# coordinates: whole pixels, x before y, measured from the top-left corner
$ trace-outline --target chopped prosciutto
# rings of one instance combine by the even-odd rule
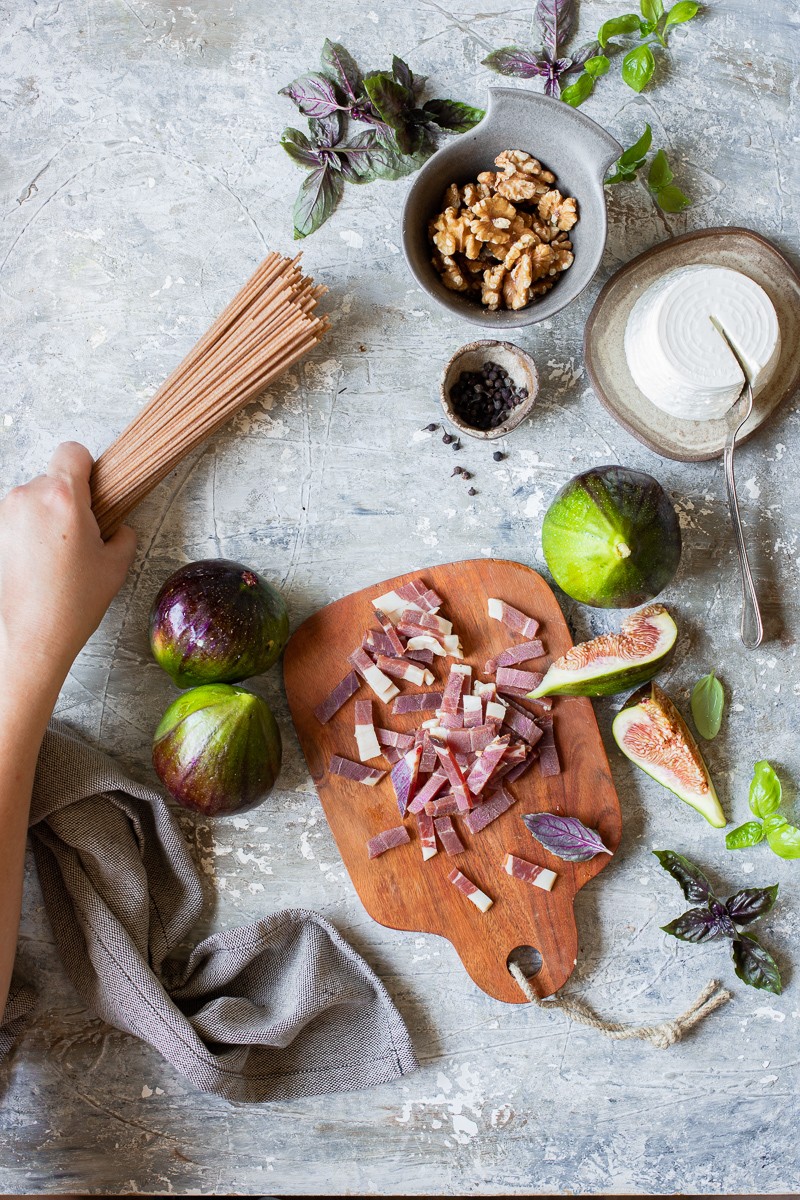
[[[393,768],[391,774],[391,780],[397,800],[400,815],[404,816],[409,805],[413,799],[417,788],[420,760],[422,752],[422,746],[415,746],[404,755]]]
[[[561,772],[560,762],[555,742],[552,718],[541,717],[540,721],[543,731],[543,736],[539,744],[539,765],[541,774],[546,777],[558,776]]]
[[[382,753],[388,762],[393,765],[397,763],[402,759],[404,752],[396,747],[392,746],[382,747]]]
[[[393,715],[399,715],[404,713],[434,710],[441,706],[442,698],[442,692],[433,691],[411,694],[399,695],[393,704],[392,711]]]
[[[354,694],[361,686],[356,672],[351,671],[344,678],[332,691],[325,700],[314,709],[315,716],[321,724],[326,724]]]
[[[537,639],[515,645],[504,650],[495,657],[487,661],[484,670],[484,674],[494,674],[498,667],[512,666],[518,663],[542,657],[544,653],[544,648],[541,640]]]
[[[422,685],[428,673],[423,667],[401,658],[378,655],[376,662],[378,668],[388,676],[403,679],[412,684]]]
[[[466,694],[462,698],[463,720],[463,728],[471,728],[483,724],[483,702],[480,696]]]
[[[410,649],[406,645],[405,656],[406,658],[423,664],[428,666],[432,665],[435,657],[433,652],[429,649]]]
[[[434,656],[446,657],[447,651],[445,647],[433,636],[427,633],[416,636],[410,636],[407,642],[406,649],[407,656],[409,651],[414,652],[425,650],[429,652]]]
[[[392,647],[391,654],[396,657],[401,657],[404,653],[404,646],[390,619],[381,609],[376,607],[375,612],[377,618],[381,626],[386,639]]]
[[[501,786],[482,804],[466,814],[464,818],[465,822],[472,833],[478,833],[504,813],[515,803],[516,798],[509,793]]]
[[[485,913],[492,905],[493,901],[465,876],[461,871],[454,869],[448,876],[449,880],[469,899],[473,902],[480,911]]]
[[[429,736],[424,736],[422,744],[423,748],[422,756],[420,764],[420,770],[425,773],[430,773],[435,771],[438,761],[434,746]]]
[[[405,826],[401,825],[381,832],[366,843],[370,860],[391,849],[410,842],[411,838]]]
[[[446,648],[444,640],[447,635],[441,630],[418,624],[414,618],[415,614],[406,613],[398,624],[398,631],[410,640],[420,637],[426,637],[438,643],[442,648]]]
[[[467,788],[463,772],[451,747],[445,743],[444,746],[432,736],[435,749],[453,790],[460,811],[465,811],[473,807],[474,800]]]
[[[526,697],[530,709],[537,715],[547,715],[552,709],[553,705],[553,701],[552,697],[542,697],[535,699]]]
[[[542,738],[542,730],[531,717],[516,707],[508,706],[506,709],[503,724],[515,733],[532,747]]]
[[[398,588],[396,594],[404,600],[410,603],[415,603],[420,596],[424,595],[427,589],[419,580],[414,579]]]
[[[458,714],[462,696],[472,672],[472,668],[464,664],[452,664],[449,676],[443,695],[441,708],[444,713]]]
[[[448,783],[447,776],[442,772],[435,771],[418,791],[409,805],[408,811],[416,814],[425,808],[426,803],[432,801]]]
[[[376,731],[377,738],[380,745],[395,747],[405,752],[413,747],[415,740],[413,735],[399,732],[378,727]]]
[[[356,700],[355,705],[355,736],[361,762],[380,756],[381,749],[374,726],[372,706],[373,702],[369,700]]]
[[[507,852],[503,865],[506,872],[513,877],[524,881],[547,891],[551,890],[557,877],[556,873],[549,869],[544,868]]]
[[[519,610],[497,598],[489,598],[488,603],[488,616],[498,621],[514,632],[529,639],[533,639],[538,631],[539,623]]]
[[[485,750],[495,737],[496,733],[496,726],[492,724],[468,729],[445,729],[445,736],[448,746],[452,747],[457,753],[466,754]]]
[[[487,745],[482,754],[476,761],[467,778],[467,786],[471,793],[478,795],[488,783],[499,764],[510,742],[510,734],[501,737],[497,737]]]
[[[524,760],[514,765],[506,772],[504,777],[508,783],[512,783],[523,775],[533,764],[539,757],[539,749],[535,748],[530,751]]]
[[[363,678],[382,701],[387,702],[399,693],[399,689],[392,682],[375,664],[360,646],[349,657],[350,663]]]
[[[498,667],[496,676],[498,691],[516,696],[525,696],[539,685],[544,677],[541,673],[524,671],[509,667]]]
[[[452,815],[460,812],[457,801],[451,791],[434,800],[426,802],[424,811],[436,817],[448,815]]]
[[[395,656],[394,648],[392,644],[382,631],[373,629],[368,629],[364,635],[362,642],[362,648],[372,657],[382,654],[389,656]]]
[[[434,590],[429,588],[419,595],[415,603],[426,612],[436,612],[441,606],[443,601]]]
[[[329,765],[329,772],[371,787],[375,786],[385,775],[385,771],[363,765],[337,755],[332,755]]]
[[[433,817],[425,811],[422,811],[417,814],[417,822],[420,842],[422,853],[422,857],[425,861],[436,855],[438,851],[436,841],[435,827]]]
[[[453,824],[450,816],[441,816],[434,819],[435,830],[447,854],[454,855],[462,853],[465,848]]]
[[[410,607],[403,613],[403,620],[398,627],[402,633],[402,625],[407,623],[415,625],[418,629],[430,631],[435,636],[452,634],[453,630],[452,622],[435,614],[423,611],[415,607]]]

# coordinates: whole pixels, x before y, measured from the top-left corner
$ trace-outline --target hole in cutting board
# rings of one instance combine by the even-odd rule
[[[528,980],[533,977],[541,970],[543,963],[542,955],[535,947],[528,945],[520,945],[513,949],[508,956],[506,962],[507,967],[512,963],[518,966]]]

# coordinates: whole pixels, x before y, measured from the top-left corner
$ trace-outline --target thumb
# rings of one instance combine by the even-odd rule
[[[123,525],[106,542],[104,548],[104,556],[115,579],[116,583],[115,591],[121,587],[123,581],[134,560],[137,546],[137,534],[131,527]]]

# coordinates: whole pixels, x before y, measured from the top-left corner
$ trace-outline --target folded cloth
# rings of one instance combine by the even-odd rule
[[[304,909],[284,909],[253,924],[207,937],[186,957],[175,956],[200,916],[203,902],[199,875],[174,817],[158,792],[127,777],[107,756],[89,747],[60,722],[53,722],[43,742],[34,786],[30,831],[44,901],[65,970],[88,1009],[106,1022],[151,1044],[198,1089],[235,1101],[270,1101],[363,1088],[392,1080],[418,1067],[405,1024],[377,975],[324,918]],[[0,1029],[0,1054],[6,1051],[19,1030],[33,999],[15,980]]]

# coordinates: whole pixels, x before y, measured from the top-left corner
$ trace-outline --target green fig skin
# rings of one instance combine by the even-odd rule
[[[151,608],[149,630],[151,650],[157,662],[170,676],[180,689],[215,682],[234,683],[264,672],[275,663],[289,638],[289,621],[285,603],[276,589],[249,567],[226,559],[194,561],[172,574],[162,586]]]
[[[660,484],[651,475],[619,466],[592,468],[574,477],[557,493],[544,518],[542,534],[543,552],[553,578],[568,596],[594,608],[635,608],[659,594],[675,576],[681,557],[681,532],[675,509]]]
[[[618,694],[640,686],[649,681],[671,661],[674,651],[672,650],[661,659],[638,667],[634,666],[624,668],[595,680],[577,681],[571,684],[565,683],[546,688],[542,685],[529,695],[530,700],[547,696],[564,695],[598,697]]]
[[[153,766],[168,792],[184,807],[207,816],[225,815],[254,808],[268,797],[279,774],[282,756],[280,732],[270,709],[261,698],[243,689],[225,684],[209,684],[189,690],[169,705],[155,732],[153,747]]]

